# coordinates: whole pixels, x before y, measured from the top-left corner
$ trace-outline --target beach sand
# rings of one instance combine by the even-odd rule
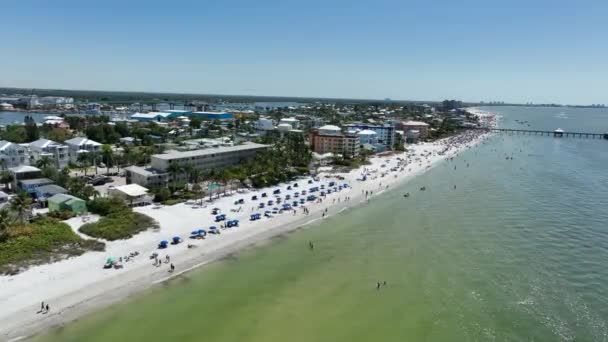
[[[88,252],[81,256],[46,265],[34,266],[16,276],[0,276],[0,339],[10,341],[22,339],[44,331],[51,327],[63,325],[86,314],[125,299],[150,287],[206,264],[255,245],[260,244],[274,236],[300,228],[323,219],[323,212],[327,210],[325,217],[338,214],[347,208],[368,203],[364,192],[374,192],[370,199],[400,183],[404,182],[483,140],[487,136],[476,132],[449,138],[436,142],[408,146],[408,152],[371,158],[371,164],[348,173],[338,174],[322,173],[314,184],[308,184],[308,178],[265,189],[236,193],[207,202],[200,207],[185,203],[157,208],[150,206],[133,209],[150,216],[159,222],[160,229],[143,232],[128,240],[106,242],[106,252]],[[255,221],[248,220],[251,213],[264,213],[266,209],[257,209],[258,201],[251,201],[251,196],[265,192],[269,195],[263,200],[274,199],[273,190],[280,188],[282,197],[292,194],[297,191],[307,190],[313,186],[326,185],[332,180],[350,187],[326,196],[321,203],[307,202],[308,216],[298,207],[296,216],[292,211]],[[240,227],[221,230],[221,235],[208,234],[205,240],[193,240],[188,238],[191,231],[220,224],[215,222],[210,210],[216,207],[230,219],[240,219]],[[103,264],[108,257],[124,257],[135,251],[141,253],[121,269],[103,269]],[[156,251],[162,261],[168,254],[176,268],[174,273],[169,272],[169,263],[164,263],[159,267],[154,266],[150,256]],[[157,249],[158,241],[169,240],[174,236],[180,237],[185,241],[162,250]],[[65,221],[76,230],[83,224],[81,217]],[[50,305],[50,313],[38,313],[42,300]],[[300,187],[288,191],[286,186],[298,182]],[[242,197],[246,202],[242,205],[234,205],[234,201]],[[99,218],[90,214],[88,223]],[[366,181],[359,180],[365,172],[368,176]],[[237,213],[230,211],[242,206],[242,211]],[[336,180],[338,175],[343,176],[345,180]],[[195,248],[188,248],[187,244],[194,244]]]

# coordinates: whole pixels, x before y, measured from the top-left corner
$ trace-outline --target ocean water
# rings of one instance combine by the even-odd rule
[[[267,246],[248,250],[172,281],[128,301],[96,313],[39,338],[44,341],[428,341],[608,341],[608,144],[607,140],[498,135],[481,145],[441,164],[411,182],[378,197],[369,204],[353,208],[318,225],[273,239]],[[502,127],[519,127],[515,120],[528,120],[532,128],[602,132],[608,130],[608,110],[502,107],[486,109],[502,113]],[[308,241],[315,241],[315,251],[308,250]],[[376,289],[377,282],[388,282],[380,290]],[[417,190],[424,185],[428,191]]]

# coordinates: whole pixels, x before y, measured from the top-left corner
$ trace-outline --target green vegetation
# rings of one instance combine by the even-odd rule
[[[81,238],[65,223],[53,218],[39,218],[32,223],[7,225],[8,213],[5,209],[0,214],[0,226],[3,233],[0,242],[0,273],[16,274],[19,270],[28,266],[52,262],[79,255],[90,250],[102,251],[105,247],[104,243],[93,240],[85,240]]]
[[[131,208],[127,207],[121,200],[113,198],[98,198],[88,202],[87,206],[91,212],[104,216],[99,221],[83,225],[79,231],[90,236],[110,240],[127,239],[137,234],[150,228],[159,228],[158,223],[151,218],[143,214],[133,212]]]

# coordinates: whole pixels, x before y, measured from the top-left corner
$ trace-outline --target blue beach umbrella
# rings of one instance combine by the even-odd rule
[[[193,231],[192,230],[191,235],[198,235],[199,233],[199,231]]]
[[[206,231],[203,229],[199,229],[197,233],[200,234],[206,234]]]
[[[208,229],[213,230],[217,229],[217,227],[216,226],[212,226]]]

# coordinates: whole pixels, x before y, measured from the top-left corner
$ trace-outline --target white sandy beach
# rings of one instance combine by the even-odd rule
[[[172,277],[176,277],[192,269],[266,240],[275,235],[290,231],[322,219],[322,212],[327,209],[327,215],[334,215],[346,208],[366,202],[365,191],[373,191],[373,197],[400,182],[404,182],[481,141],[484,137],[476,133],[451,138],[436,142],[408,146],[408,152],[372,158],[372,164],[346,174],[340,174],[345,180],[337,180],[337,174],[320,174],[320,180],[308,185],[308,179],[302,179],[270,188],[242,193],[234,193],[198,207],[186,203],[158,208],[151,206],[134,209],[155,218],[160,224],[160,230],[143,232],[128,240],[106,242],[106,252],[89,252],[81,256],[46,265],[34,266],[16,276],[0,276],[0,340],[17,340],[40,332],[50,327],[67,323],[85,314],[121,300]],[[307,216],[299,206],[294,216],[292,211],[255,221],[249,221],[250,214],[269,210],[257,208],[259,201],[251,201],[251,197],[266,192],[269,197],[262,200],[274,199],[273,190],[281,188],[281,197],[291,193],[290,204],[296,191],[308,190],[312,186],[328,185],[330,181],[351,186],[324,197],[322,203],[306,202],[305,206],[311,211]],[[205,240],[193,240],[188,238],[191,231],[221,225],[215,222],[211,210],[216,207],[230,219],[240,219],[240,227],[221,230],[221,235],[208,234]],[[123,269],[103,269],[103,264],[108,257],[124,257],[135,251],[141,254],[125,264]],[[169,264],[164,263],[159,267],[153,266],[149,255],[157,251],[163,261],[167,253],[176,267],[175,273],[169,273]],[[174,236],[180,237],[185,241],[162,250],[156,249],[160,240],[170,240]],[[48,314],[38,313],[42,300],[52,308]],[[76,218],[66,221],[76,230],[82,223],[82,218]],[[363,168],[369,172],[366,181],[358,180],[364,172]],[[242,205],[234,205],[234,201],[241,198],[246,202]],[[298,188],[286,189],[295,182],[299,184]],[[242,206],[242,211],[237,213],[230,211]],[[188,248],[187,244],[194,244],[195,248]],[[90,215],[90,220],[98,219]]]

